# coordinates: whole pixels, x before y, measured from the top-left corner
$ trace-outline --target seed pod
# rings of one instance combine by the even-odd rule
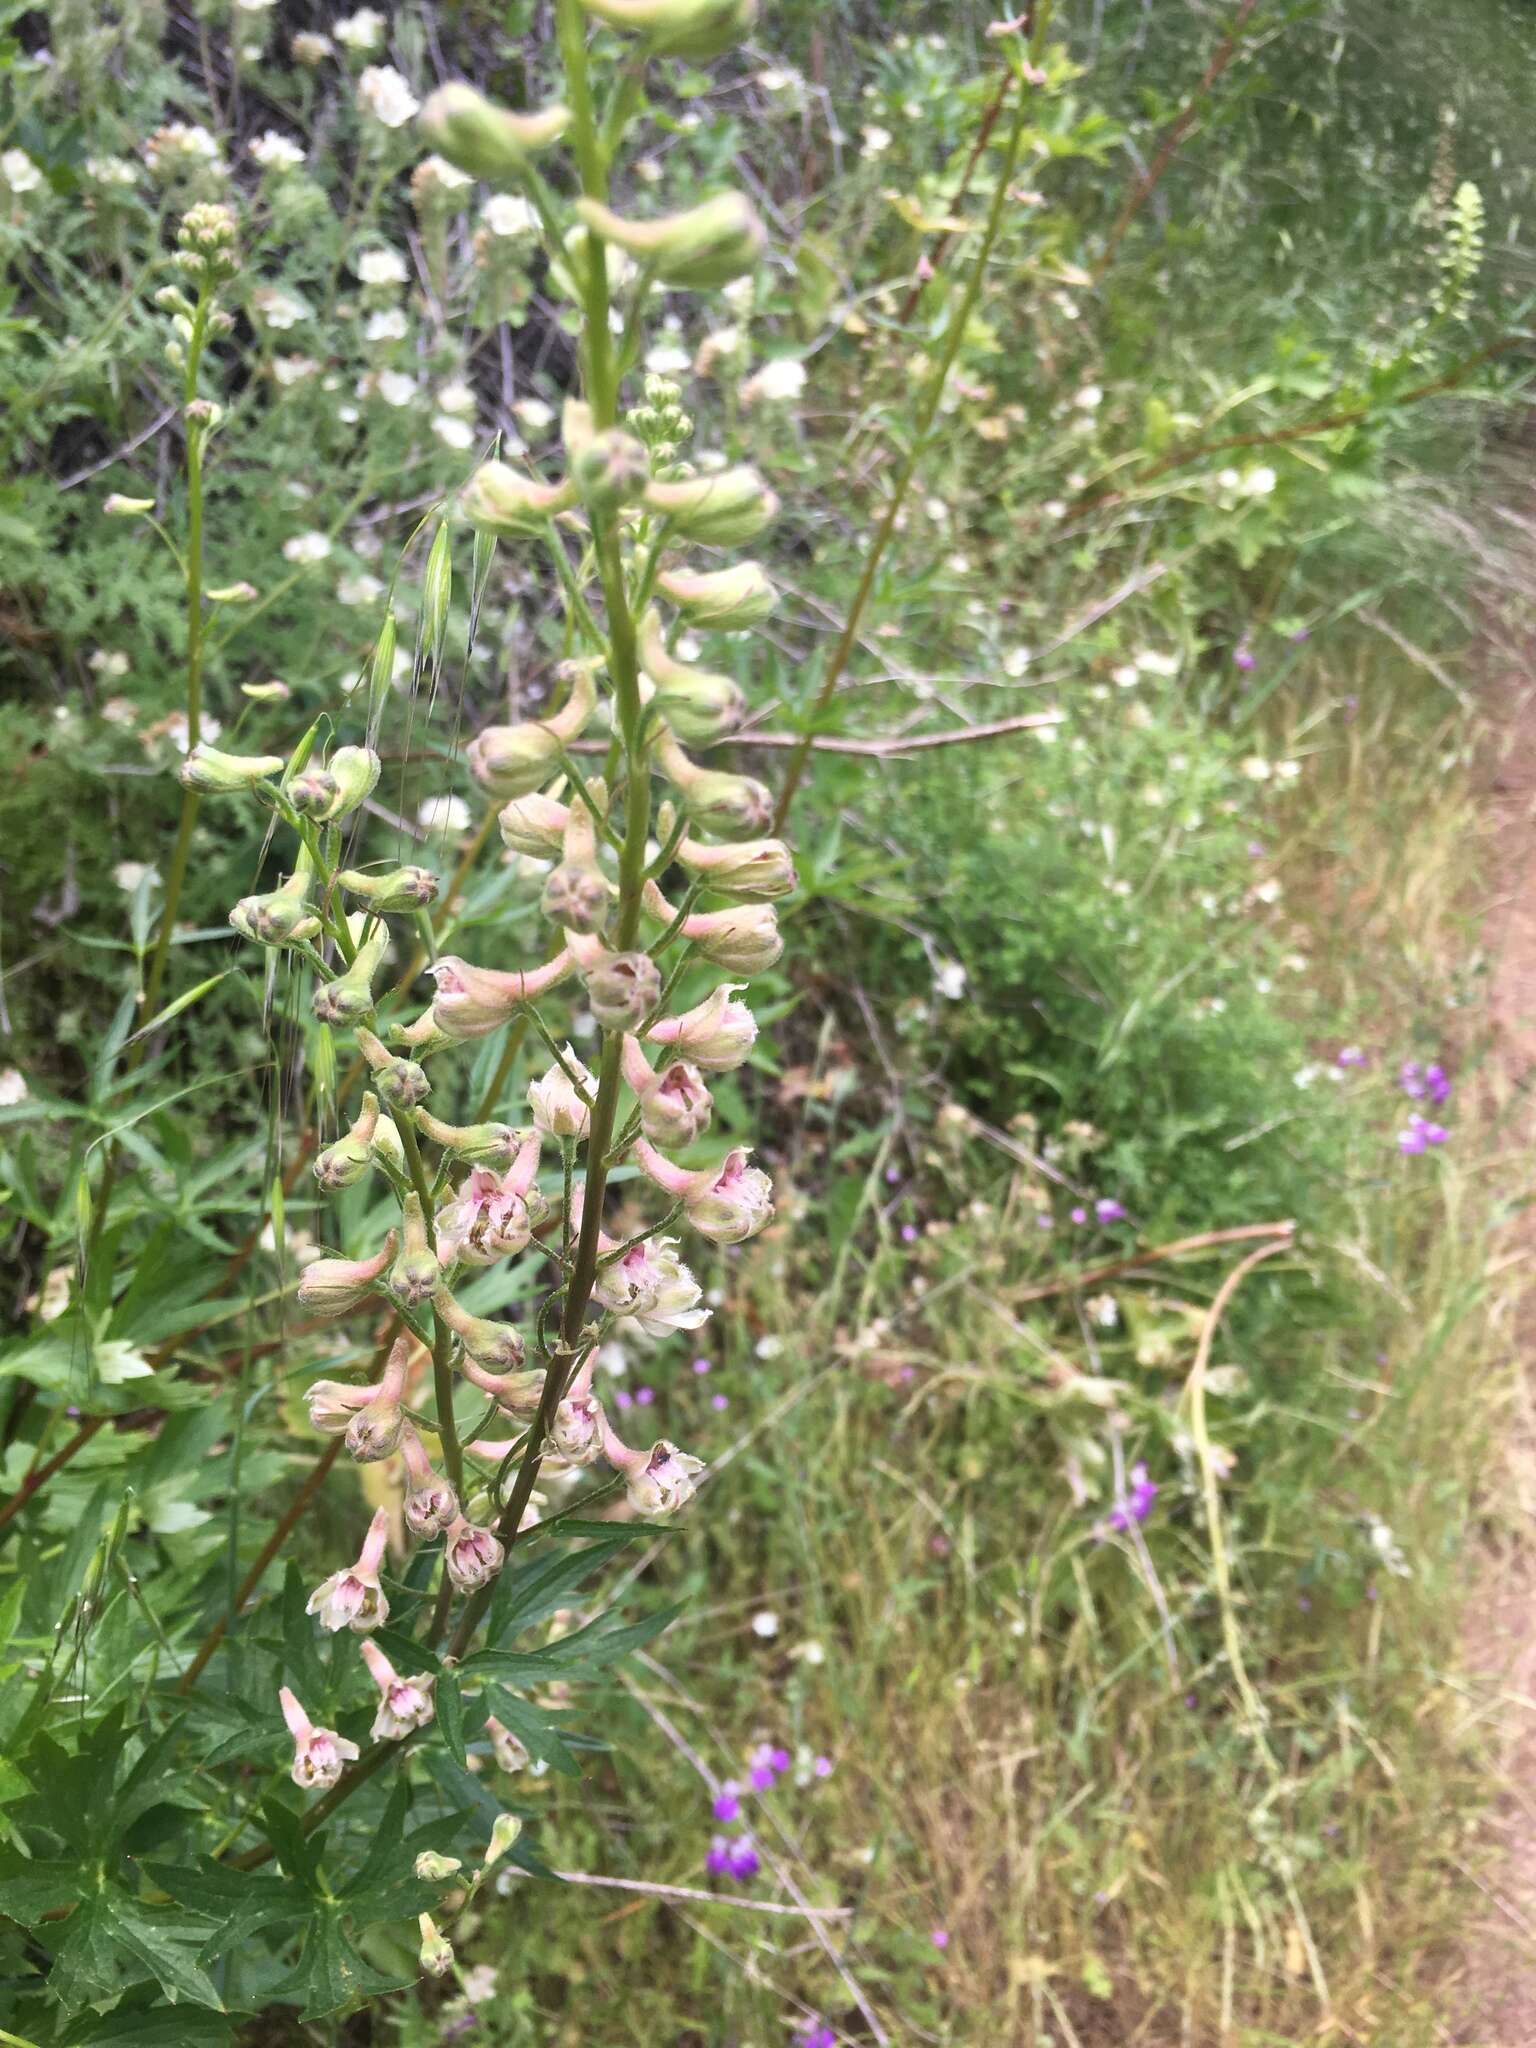
[[[185,788],[202,793],[231,793],[250,789],[281,771],[284,764],[279,756],[243,756],[222,752],[200,742],[190,752],[178,771],[178,779]]]
[[[672,571],[659,575],[657,588],[697,626],[730,631],[760,624],[770,616],[777,602],[777,592],[759,565],[749,561],[715,572]]]
[[[779,511],[779,500],[753,468],[742,466],[677,482],[652,482],[643,494],[646,509],[666,519],[678,534],[708,545],[733,546],[750,542],[765,530]]]
[[[584,198],[576,202],[575,213],[590,231],[648,267],[662,282],[676,287],[706,289],[726,284],[754,269],[766,246],[766,231],[749,201],[740,193],[726,192],[685,211],[643,222],[624,219],[596,199]]]
[[[524,116],[497,106],[464,82],[452,82],[433,92],[420,111],[419,126],[429,145],[459,171],[489,181],[516,181],[526,168],[530,158],[559,140],[570,120],[569,110],[558,103]]]

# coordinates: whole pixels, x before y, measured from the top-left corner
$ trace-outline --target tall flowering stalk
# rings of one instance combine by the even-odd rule
[[[243,792],[271,806],[293,849],[286,881],[237,905],[230,921],[248,942],[309,965],[317,1028],[352,1039],[369,1084],[354,1122],[314,1159],[316,1181],[329,1192],[373,1176],[389,1190],[399,1217],[379,1240],[323,1255],[302,1274],[299,1303],[320,1318],[393,1314],[406,1331],[374,1383],[317,1382],[308,1392],[311,1421],[361,1463],[402,1456],[405,1527],[438,1550],[438,1597],[422,1648],[469,1653],[544,1466],[607,1468],[641,1516],[668,1517],[693,1498],[702,1463],[672,1442],[623,1442],[593,1388],[594,1357],[607,1335],[630,1324],[652,1337],[697,1327],[707,1315],[678,1234],[731,1245],[760,1230],[772,1214],[771,1184],[742,1148],[711,1155],[709,1082],[749,1057],[757,1029],[742,991],[782,953],[774,902],[796,886],[788,849],[766,833],[773,801],[761,783],[694,758],[738,723],[746,704],[735,682],[683,658],[678,630],[739,635],[770,615],[776,592],[760,566],[736,556],[774,520],[778,500],[754,470],[684,460],[690,427],[674,385],[633,376],[653,292],[710,292],[750,273],[766,241],[753,207],[737,192],[712,193],[684,211],[641,220],[614,208],[611,180],[646,55],[703,57],[723,51],[751,25],[752,0],[557,0],[565,101],[530,114],[498,109],[466,84],[443,87],[420,113],[435,158],[527,199],[541,224],[552,277],[580,308],[580,389],[566,400],[558,475],[488,460],[459,493],[458,510],[476,537],[477,582],[494,543],[543,552],[564,605],[566,648],[556,708],[543,718],[486,728],[468,746],[470,771],[495,802],[507,848],[551,863],[540,890],[548,943],[535,959],[512,959],[494,936],[479,958],[436,958],[430,1006],[405,1026],[380,1015],[392,918],[418,914],[440,887],[428,870],[353,866],[350,829],[381,774],[374,729],[393,652],[391,629],[376,655],[367,730],[325,754],[311,732],[290,761],[192,749],[183,779],[200,792]],[[382,1512],[359,1549],[314,1591],[309,1610],[326,1630],[363,1637],[359,1650],[382,1697],[375,1744],[397,1744],[432,1721],[431,1676],[403,1678],[368,1638],[389,1616]],[[493,1102],[469,1125],[436,1113],[454,1055],[519,1020],[549,1047],[550,1065],[527,1089],[527,1121]],[[477,1270],[536,1251],[550,1282],[526,1328],[473,1315],[459,1296]],[[345,1749],[284,1696],[307,1782],[346,1796]],[[584,1065],[539,1008],[555,992],[583,995],[601,1033],[594,1066]],[[427,631],[438,651],[452,583],[448,518],[430,550],[423,595]],[[611,106],[596,106],[587,53],[593,25],[627,43]],[[627,1164],[653,1212],[644,1226],[619,1236],[606,1197],[614,1170]],[[412,1386],[413,1337],[432,1360],[430,1391]],[[680,1001],[683,974],[702,966],[716,981]],[[601,743],[583,767],[578,744],[590,733]]]

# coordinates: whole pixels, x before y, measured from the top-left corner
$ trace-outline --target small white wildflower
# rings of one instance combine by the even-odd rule
[[[387,66],[368,66],[358,79],[357,94],[359,107],[384,127],[392,130],[403,127],[419,113],[420,104],[404,77],[397,70]]]
[[[315,32],[301,31],[292,36],[290,51],[295,63],[306,68],[316,68],[333,54],[334,47],[329,36]]]
[[[516,402],[511,408],[516,418],[533,435],[547,428],[553,423],[555,416],[553,408],[543,400],[535,397],[529,397]]]
[[[310,317],[308,306],[299,298],[277,286],[260,286],[251,295],[251,309],[259,324],[273,332],[285,332]]]
[[[1254,755],[1245,758],[1239,765],[1239,772],[1248,779],[1258,783],[1270,779],[1273,771],[1270,762],[1262,757]]]
[[[11,148],[0,153],[0,176],[13,194],[20,195],[36,190],[43,183],[43,176],[39,167],[27,153],[19,148]]]
[[[1019,646],[1009,650],[1003,659],[1002,666],[1005,675],[1012,679],[1017,679],[1023,675],[1031,663],[1032,653],[1028,647]]]
[[[530,238],[537,234],[539,226],[538,216],[532,204],[521,194],[495,194],[487,200],[481,211],[481,223],[491,235],[500,239],[517,239]]]
[[[1179,673],[1180,664],[1178,656],[1147,650],[1136,655],[1136,666],[1145,674],[1170,677]]]
[[[274,356],[272,363],[272,372],[275,383],[281,388],[289,388],[317,374],[320,366],[313,358],[295,356]]]
[[[890,148],[893,138],[889,130],[878,124],[869,124],[861,127],[862,155],[868,159],[876,159],[882,155]]]
[[[152,866],[146,863],[131,861],[121,861],[113,868],[114,884],[125,893],[134,893],[146,877],[157,874]]]
[[[465,801],[456,795],[438,795],[422,799],[417,808],[417,820],[428,832],[461,833],[469,829],[471,821],[471,813]]]
[[[748,407],[758,404],[789,404],[799,399],[804,391],[808,375],[802,362],[788,356],[771,358],[743,383],[739,394],[742,404]]]
[[[1114,1329],[1120,1321],[1118,1306],[1113,1296],[1105,1294],[1089,1298],[1085,1306],[1090,1318],[1097,1327],[1104,1329]]]
[[[475,428],[471,422],[446,414],[437,414],[432,421],[432,431],[445,446],[457,451],[467,451],[474,446],[476,438]]]
[[[965,996],[967,982],[967,971],[961,963],[946,959],[935,963],[933,981],[935,992],[946,1000],[959,1001]]]
[[[338,602],[349,607],[371,605],[383,596],[386,586],[380,579],[365,572],[342,577],[338,582],[336,593]]]
[[[18,1105],[27,1099],[30,1092],[25,1078],[16,1067],[0,1068],[0,1106],[6,1107]]]
[[[388,345],[405,339],[409,331],[409,319],[404,309],[397,307],[378,311],[369,316],[364,328],[364,341],[370,345]]]
[[[644,360],[646,369],[654,375],[666,377],[676,377],[687,373],[692,363],[692,358],[688,350],[670,341],[662,341],[653,346],[647,353]]]
[[[477,407],[475,393],[469,384],[462,380],[453,380],[439,387],[436,396],[438,410],[446,415],[473,416]]]
[[[1092,412],[1102,404],[1104,393],[1101,386],[1090,383],[1079,389],[1073,396],[1072,403],[1076,409],[1086,412]]]
[[[826,1663],[826,1651],[822,1642],[816,1639],[808,1639],[793,1647],[788,1654],[793,1658],[813,1667],[820,1667]]]
[[[126,188],[137,184],[138,168],[130,159],[110,156],[105,157],[90,157],[85,160],[84,169],[87,176],[96,183],[104,186]]]
[[[1142,672],[1136,663],[1128,663],[1116,667],[1112,672],[1112,679],[1119,688],[1133,688],[1139,683]]]
[[[286,560],[295,565],[313,565],[326,559],[332,551],[332,542],[324,532],[310,531],[292,537],[283,544],[282,552]]]
[[[368,54],[379,48],[383,40],[385,25],[384,17],[372,8],[364,7],[353,14],[339,19],[334,23],[332,33],[337,43],[356,54]]]
[[[413,378],[401,371],[385,371],[378,374],[373,383],[375,393],[386,404],[397,409],[409,405],[417,395],[417,385]]]
[[[108,681],[120,679],[127,674],[130,666],[128,656],[120,650],[109,651],[97,648],[90,656],[87,664],[93,673]]]
[[[304,163],[304,151],[300,146],[276,130],[269,129],[249,143],[249,154],[262,169],[282,172],[296,168]]]
[[[1265,464],[1250,470],[1242,477],[1240,485],[1241,494],[1246,497],[1260,497],[1270,494],[1275,488],[1278,479],[1275,470]]]
[[[360,282],[366,286],[387,286],[404,285],[409,279],[409,269],[405,256],[397,249],[387,246],[374,246],[361,251],[355,258],[353,267]]]
[[[780,1621],[778,1616],[770,1610],[761,1610],[752,1617],[750,1625],[753,1634],[762,1640],[771,1640],[780,1633]]]

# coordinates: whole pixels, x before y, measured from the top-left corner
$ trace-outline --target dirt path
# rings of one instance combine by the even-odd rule
[[[1490,1902],[1491,1918],[1468,1952],[1469,2028],[1457,2038],[1478,2048],[1536,2048],[1536,1715],[1515,1701],[1536,1701],[1536,1550],[1521,1539],[1520,1522],[1536,1527],[1536,1296],[1526,1289],[1523,1308],[1509,1335],[1525,1363],[1525,1405],[1510,1455],[1512,1540],[1488,1560],[1485,1596],[1474,1603],[1474,1632],[1467,1647],[1470,1666],[1499,1686],[1508,1704],[1509,1728],[1503,1766],[1508,1789],[1492,1824],[1501,1853]],[[1536,681],[1510,673],[1492,698],[1502,757],[1493,763],[1488,795],[1495,900],[1486,930],[1492,962],[1488,1011],[1495,1035],[1494,1085],[1506,1111],[1515,1097],[1514,1130],[1529,1129],[1536,1092]],[[1536,1253],[1536,1209],[1517,1226],[1529,1248]]]

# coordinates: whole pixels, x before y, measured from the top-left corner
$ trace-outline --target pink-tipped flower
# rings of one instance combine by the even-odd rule
[[[512,1165],[500,1174],[488,1166],[474,1166],[452,1200],[437,1212],[436,1225],[439,1259],[445,1266],[457,1260],[471,1266],[486,1266],[524,1250],[531,1238],[533,1223],[526,1198],[538,1165],[540,1140],[535,1132]]]
[[[292,1691],[284,1686],[278,1694],[286,1725],[294,1740],[295,1752],[291,1772],[292,1781],[302,1789],[328,1789],[337,1783],[345,1763],[359,1757],[358,1745],[343,1738],[334,1730],[315,1726]]]
[[[388,1602],[380,1584],[379,1573],[385,1550],[389,1518],[386,1508],[377,1509],[357,1561],[351,1566],[332,1574],[311,1594],[305,1611],[317,1617],[321,1625],[333,1633],[347,1627],[362,1634],[382,1626],[389,1614]]]
[[[667,1518],[691,1501],[696,1491],[695,1476],[704,1470],[704,1463],[665,1440],[657,1441],[648,1453],[625,1446],[605,1424],[602,1455],[624,1477],[627,1498],[637,1513],[650,1518]]]
[[[753,976],[774,965],[785,950],[775,911],[769,902],[756,902],[715,911],[695,913],[684,919],[681,929],[683,937],[697,945],[706,959],[727,970]]]
[[[422,1912],[418,1917],[420,1938],[419,1965],[426,1974],[436,1977],[446,1976],[453,1967],[455,1955],[451,1942],[438,1929],[430,1913]]]
[[[553,1064],[543,1077],[529,1083],[527,1097],[536,1127],[554,1138],[585,1138],[589,1126],[591,1105],[597,1096],[597,1080],[566,1043],[563,1054],[564,1064]]]
[[[472,1591],[489,1582],[501,1568],[504,1558],[504,1547],[492,1531],[472,1525],[460,1515],[448,1529],[444,1552],[447,1571],[454,1584],[464,1591]]]
[[[374,1398],[352,1416],[345,1431],[346,1450],[358,1462],[376,1462],[390,1456],[400,1444],[404,1425],[404,1416],[401,1402],[404,1391],[409,1350],[408,1340],[401,1338],[392,1348]]]
[[[572,1393],[559,1403],[550,1431],[551,1448],[571,1465],[585,1467],[596,1463],[603,1455],[603,1437],[604,1419],[601,1403],[589,1392]]]
[[[524,1339],[514,1326],[472,1316],[456,1300],[447,1287],[440,1285],[433,1296],[435,1311],[461,1341],[467,1359],[492,1374],[521,1366],[525,1355]]]
[[[321,1378],[305,1389],[303,1397],[308,1406],[308,1418],[312,1427],[328,1435],[344,1435],[356,1415],[376,1399],[383,1388],[378,1384],[352,1385]]]
[[[373,1740],[401,1740],[414,1730],[431,1722],[435,1714],[435,1677],[427,1673],[402,1679],[378,1644],[366,1639],[360,1646],[363,1659],[381,1694],[381,1702],[371,1729]]]
[[[639,1026],[654,1010],[660,1001],[662,985],[660,971],[655,961],[645,952],[603,952],[584,972],[584,985],[592,1014],[605,1029],[622,1030]]]
[[[772,1182],[761,1170],[748,1165],[748,1151],[738,1147],[730,1153],[705,1190],[686,1203],[687,1220],[698,1233],[715,1244],[737,1243],[754,1235],[773,1217]]]
[[[623,1047],[623,1077],[637,1097],[644,1134],[654,1145],[682,1148],[696,1141],[708,1129],[714,1102],[697,1066],[683,1059],[671,1060],[653,1071],[637,1039],[626,1035]]]
[[[404,1518],[412,1533],[422,1540],[430,1540],[452,1524],[458,1512],[457,1496],[449,1482],[436,1471],[416,1430],[407,1424],[402,1436],[401,1449],[408,1484],[403,1506]]]
[[[300,1306],[313,1315],[327,1319],[343,1316],[359,1306],[368,1298],[382,1273],[395,1257],[398,1240],[392,1229],[379,1252],[372,1259],[350,1260],[339,1257],[324,1257],[314,1261],[303,1270],[296,1295]]]
[[[714,844],[685,837],[675,849],[675,860],[716,891],[763,901],[790,894],[796,886],[796,873],[787,847],[782,840],[767,838],[741,843]]]
[[[494,1399],[502,1412],[516,1419],[529,1420],[537,1411],[542,1392],[543,1374],[537,1370],[498,1374],[484,1370],[467,1355],[459,1361],[459,1370],[470,1383]]]
[[[701,1305],[701,1290],[693,1273],[676,1255],[676,1240],[660,1237],[629,1246],[621,1255],[600,1264],[593,1289],[596,1298],[616,1314],[632,1319],[645,1336],[658,1340],[676,1331],[697,1329],[708,1319],[710,1311]]]
[[[436,1027],[457,1042],[485,1035],[507,1021],[523,1003],[557,985],[572,972],[575,960],[567,947],[542,966],[525,972],[507,972],[474,966],[456,956],[444,956],[429,969],[438,984],[431,1012]]]
[[[508,1774],[515,1774],[527,1768],[531,1760],[529,1751],[519,1738],[494,1716],[487,1715],[485,1724],[486,1730],[491,1739],[494,1758],[499,1768]]]
[[[737,990],[746,984],[723,984],[699,1005],[677,1016],[658,1021],[646,1034],[651,1043],[669,1046],[707,1072],[725,1072],[738,1067],[749,1057],[757,1035],[757,1024],[748,1006],[735,1000]]]

